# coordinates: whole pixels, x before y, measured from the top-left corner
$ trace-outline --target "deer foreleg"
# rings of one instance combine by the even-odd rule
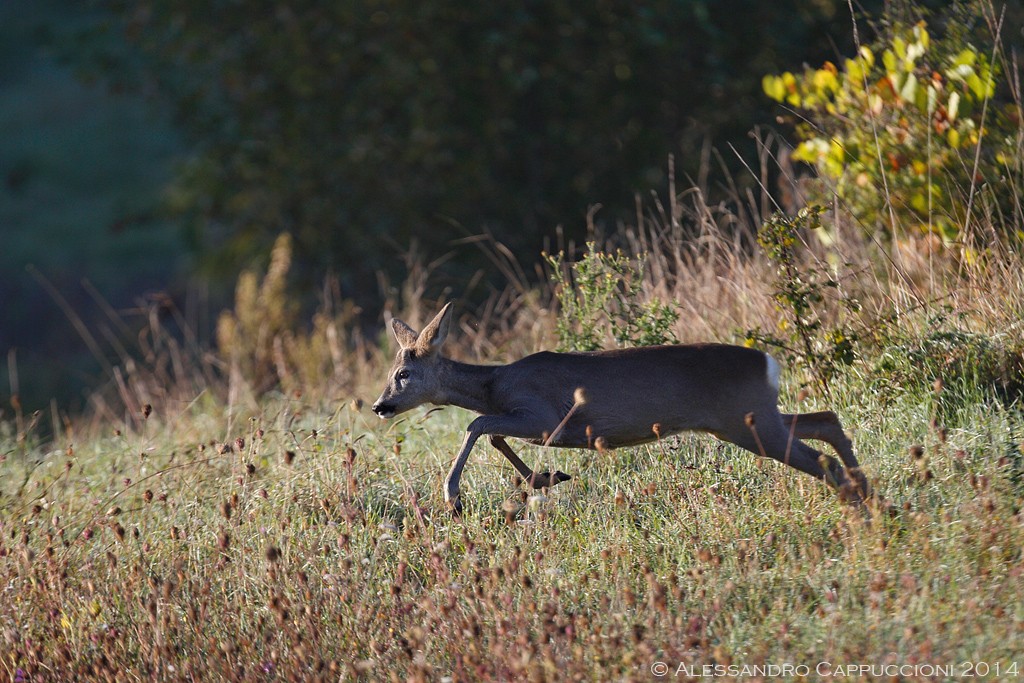
[[[445,484],[445,503],[457,514],[461,514],[463,508],[460,498],[460,491],[459,482],[468,457],[476,441],[482,433],[479,429],[473,429],[479,419],[472,422],[467,431],[461,448],[446,477]]]
[[[524,412],[505,415],[486,415],[478,417],[470,423],[461,448],[447,475],[445,483],[445,501],[458,514],[462,509],[459,482],[470,453],[478,438],[483,435],[509,436],[518,438],[533,439],[542,438],[545,425],[558,420],[546,420],[534,414]],[[509,459],[521,474],[528,474],[536,483],[543,474],[539,475],[534,473],[518,458],[507,444],[502,440],[507,450],[499,449]],[[549,476],[549,480],[558,478],[560,472]]]

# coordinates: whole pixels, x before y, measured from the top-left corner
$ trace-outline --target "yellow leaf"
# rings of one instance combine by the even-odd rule
[[[762,87],[767,96],[776,101],[782,101],[786,95],[784,83],[780,77],[768,74],[762,80]]]

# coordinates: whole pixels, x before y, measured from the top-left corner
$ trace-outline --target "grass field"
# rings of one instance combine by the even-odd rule
[[[527,490],[500,455],[481,442],[462,479],[466,514],[454,520],[442,504],[442,479],[472,416],[458,409],[420,409],[390,422],[379,421],[367,408],[382,385],[389,352],[372,344],[351,355],[325,352],[306,379],[284,369],[296,348],[313,355],[320,323],[303,343],[287,337],[275,356],[281,388],[257,395],[238,373],[190,371],[188,354],[170,344],[152,366],[161,372],[126,363],[119,399],[96,397],[93,420],[53,425],[54,438],[42,440],[30,416],[5,414],[0,437],[0,672],[9,680],[138,679],[352,680],[692,680],[701,679],[999,680],[1024,676],[1024,454],[1024,418],[1020,403],[1022,282],[1017,258],[1004,252],[981,271],[934,270],[925,306],[905,305],[907,280],[848,265],[864,301],[855,317],[837,320],[849,330],[871,321],[876,335],[830,381],[827,396],[799,362],[784,375],[784,406],[801,410],[837,410],[882,501],[865,509],[841,505],[826,486],[706,436],[687,435],[608,453],[519,447],[533,467],[561,469],[575,478],[540,495]],[[786,314],[771,302],[772,266],[757,254],[744,258],[722,246],[676,253],[689,265],[674,278],[678,338],[738,340],[743,328],[776,323]],[[490,361],[554,345],[552,311],[541,294],[501,299],[510,317],[480,317],[452,332],[455,356]],[[643,297],[666,294],[666,278],[650,276],[668,265],[664,243],[649,255]],[[434,309],[424,302],[409,322],[428,320]]]

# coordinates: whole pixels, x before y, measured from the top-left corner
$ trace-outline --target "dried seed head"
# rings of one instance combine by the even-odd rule
[[[146,489],[143,494],[143,500],[147,503],[152,502],[154,495],[151,489]]]
[[[354,412],[358,412],[362,409],[363,405],[363,400],[359,398],[355,398],[350,403],[350,407]]]
[[[923,446],[919,445],[910,446],[909,453],[912,459],[916,461],[922,459],[924,456],[924,450]]]
[[[652,426],[652,430],[656,437],[656,438],[661,439],[661,423],[654,423]]]
[[[574,392],[574,400],[577,405],[584,405],[587,399],[585,390],[581,387],[577,387]]]
[[[607,440],[603,437],[597,437],[594,441],[594,446],[597,451],[602,454],[607,450]]]
[[[296,457],[296,453],[291,450],[286,450],[284,456],[284,460],[286,465],[291,465]]]
[[[230,501],[225,501],[222,505],[222,515],[226,518],[224,519],[230,520],[232,512],[232,507]]]
[[[940,394],[944,387],[944,383],[942,378],[937,378],[933,384],[933,390],[936,394]]]
[[[152,413],[153,408],[151,404],[148,403],[143,406],[142,412],[144,419],[148,419]]]
[[[239,437],[234,441],[236,449],[240,452],[244,450],[245,446],[245,441],[243,437]]]
[[[355,450],[350,445],[346,449],[346,460],[348,465],[354,464],[357,455]]]
[[[271,563],[275,563],[279,560],[281,555],[280,550],[276,547],[271,545],[267,548],[265,553],[267,561]]]

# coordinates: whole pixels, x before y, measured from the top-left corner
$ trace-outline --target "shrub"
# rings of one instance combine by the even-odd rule
[[[807,120],[795,128],[799,141],[792,158],[813,165],[823,182],[811,184],[812,201],[829,201],[834,194],[865,228],[889,239],[898,225],[941,236],[947,243],[960,238],[979,189],[1011,216],[1017,211],[1012,179],[1020,175],[1016,130],[1011,113],[990,102],[996,91],[997,66],[985,55],[992,47],[964,44],[961,37],[932,37],[923,21],[911,27],[897,27],[873,47],[865,46],[839,66],[827,61],[820,69],[808,68],[801,74],[765,75],[763,89],[773,99],[800,110]]]
[[[803,264],[797,254],[798,233],[801,229],[816,231],[822,229],[821,216],[825,210],[819,206],[811,206],[800,210],[794,217],[777,213],[764,223],[758,233],[758,242],[777,269],[777,276],[773,284],[772,295],[782,315],[776,332],[767,332],[759,328],[746,332],[747,344],[762,343],[778,349],[789,365],[803,365],[822,389],[828,391],[829,383],[836,375],[840,367],[853,361],[859,335],[842,325],[834,322],[835,316],[827,313],[829,309],[836,310],[834,304],[851,311],[859,311],[859,303],[851,297],[838,295],[839,283],[825,268]]]
[[[997,395],[1005,404],[1019,403],[1024,397],[1024,350],[1009,335],[983,334],[960,329],[940,316],[931,321],[932,330],[920,336],[894,341],[885,348],[875,364],[874,375],[884,379],[887,384],[904,392],[922,392],[934,386],[942,389],[938,396],[938,411],[946,416],[960,406]]]
[[[613,254],[598,251],[594,242],[589,242],[587,253],[577,262],[566,265],[564,252],[546,258],[552,268],[552,281],[556,285],[561,313],[558,319],[559,350],[591,351],[603,348],[609,334],[618,347],[656,345],[677,342],[671,326],[680,318],[677,308],[653,298],[643,303],[644,255],[633,259],[619,251]]]

